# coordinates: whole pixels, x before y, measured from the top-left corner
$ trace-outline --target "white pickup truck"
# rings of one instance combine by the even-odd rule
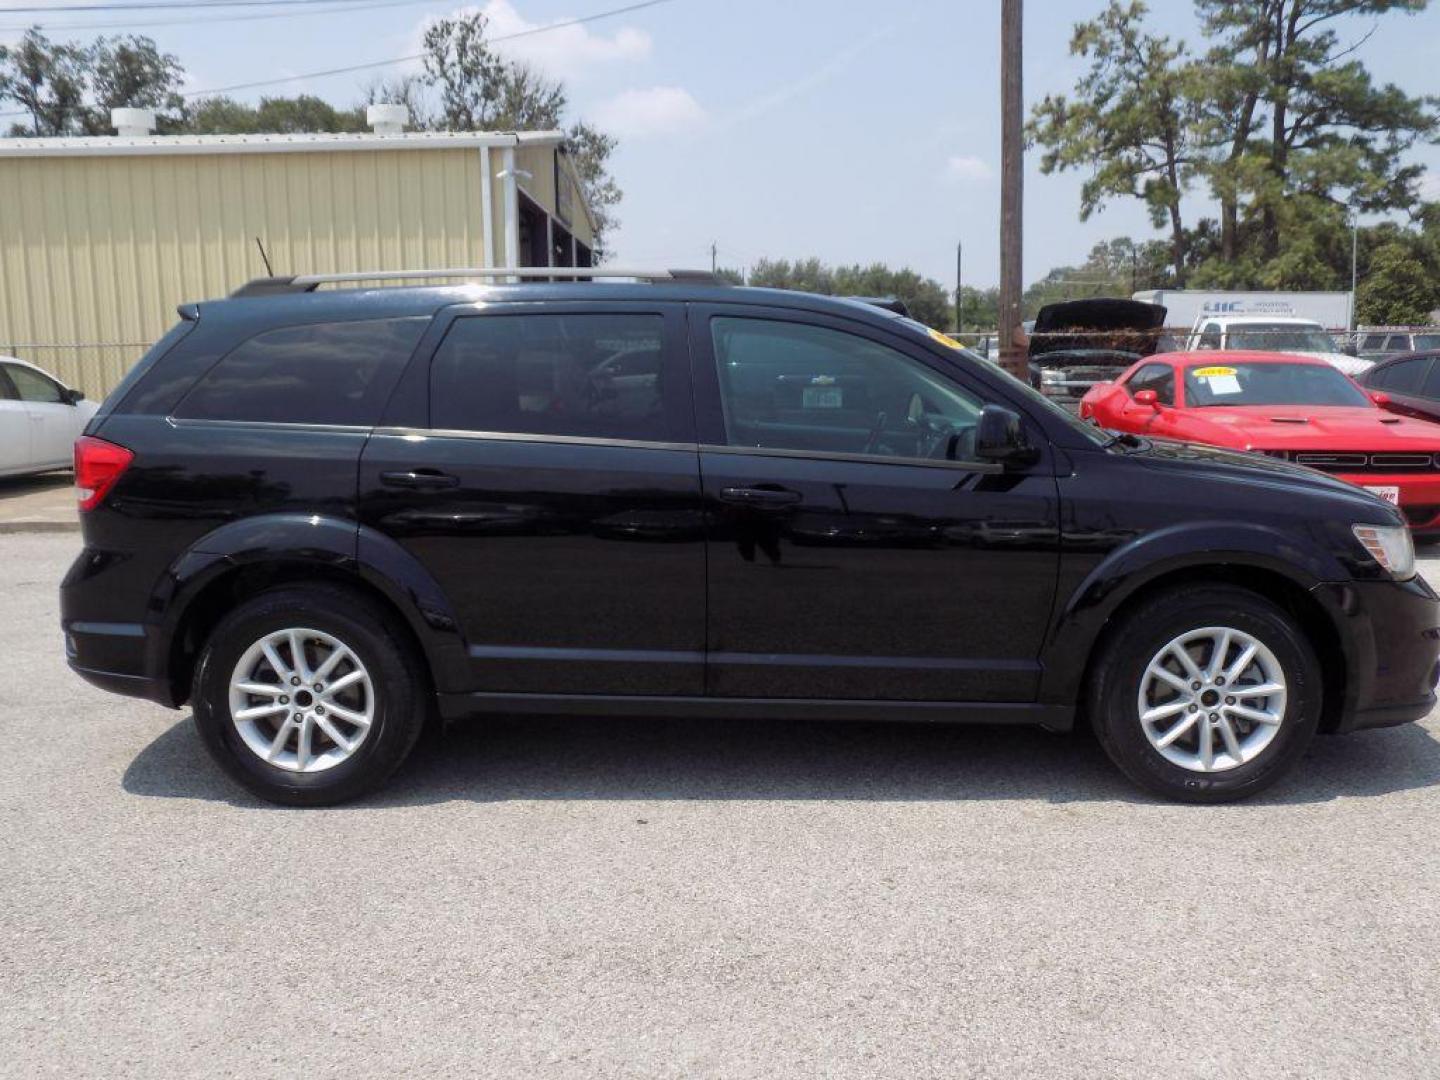
[[[1289,353],[1326,360],[1344,373],[1353,377],[1359,376],[1373,366],[1373,362],[1340,351],[1330,333],[1318,322],[1310,319],[1272,315],[1201,315],[1195,322],[1186,347],[1191,351],[1223,349]]]

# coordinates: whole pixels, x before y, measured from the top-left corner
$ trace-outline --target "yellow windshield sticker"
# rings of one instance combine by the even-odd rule
[[[1194,375],[1199,378],[1216,378],[1233,377],[1237,375],[1237,370],[1230,367],[1207,367],[1194,370]]]
[[[936,341],[950,348],[958,351],[963,349],[964,347],[954,339],[947,335],[935,329],[927,327],[929,335]]]

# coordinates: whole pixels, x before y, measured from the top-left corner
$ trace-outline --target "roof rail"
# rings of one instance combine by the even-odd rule
[[[231,297],[254,297],[312,292],[322,284],[420,280],[439,278],[475,279],[480,278],[513,278],[523,280],[554,280],[627,279],[650,283],[724,284],[714,273],[698,270],[633,270],[604,267],[488,267],[484,268],[445,268],[274,276],[254,279],[232,293]]]

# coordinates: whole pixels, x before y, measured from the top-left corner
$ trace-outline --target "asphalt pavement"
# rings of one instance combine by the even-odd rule
[[[1020,730],[843,724],[503,720],[475,723],[428,742],[383,795],[355,806],[313,812],[271,808],[238,791],[206,758],[185,714],[100,693],[64,668],[55,588],[79,541],[74,535],[0,535],[0,746],[0,1076],[953,1077],[1422,1077],[1440,1065],[1440,715],[1399,729],[1317,741],[1296,776],[1256,801],[1214,809],[1168,805],[1132,791],[1090,740]]]

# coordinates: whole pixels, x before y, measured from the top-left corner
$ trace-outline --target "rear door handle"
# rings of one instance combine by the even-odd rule
[[[782,488],[756,487],[723,487],[719,493],[722,501],[744,505],[774,507],[796,504],[802,500],[802,493]]]
[[[388,486],[412,489],[433,489],[452,488],[458,486],[460,482],[458,477],[432,469],[416,469],[418,470],[382,472],[380,477],[383,484]]]

